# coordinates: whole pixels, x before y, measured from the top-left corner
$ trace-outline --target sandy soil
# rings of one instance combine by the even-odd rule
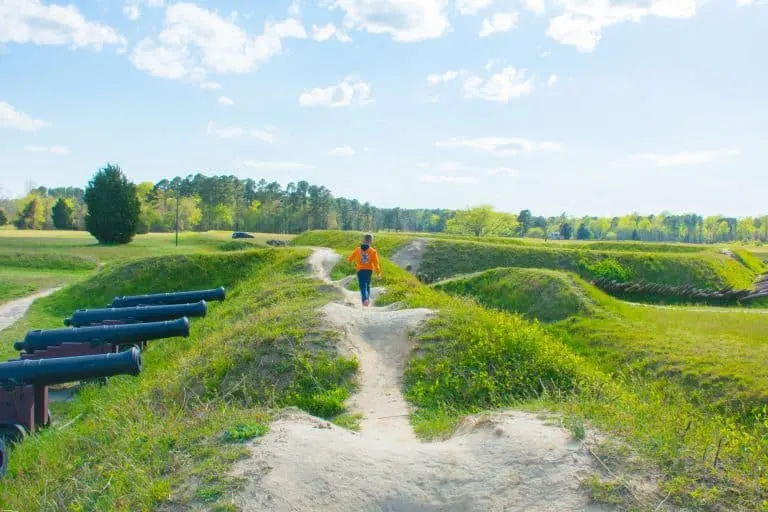
[[[47,289],[26,297],[8,302],[0,305],[0,331],[9,327],[23,316],[36,299],[47,296],[60,289],[60,288]]]
[[[422,238],[420,239],[414,239],[395,253],[391,258],[391,259],[395,264],[413,274],[417,272],[421,262],[424,250],[426,249],[427,240]]]
[[[351,411],[364,414],[360,433],[347,430],[295,409],[286,409],[272,425],[268,434],[250,444],[253,456],[237,463],[233,474],[244,478],[246,485],[234,502],[245,511],[594,511],[610,509],[590,504],[579,482],[597,469],[589,453],[562,428],[546,425],[533,415],[519,411],[467,418],[450,439],[440,442],[421,442],[413,433],[408,417],[410,409],[401,392],[401,376],[410,348],[408,332],[434,313],[425,309],[396,310],[393,306],[362,308],[358,293],[344,290],[340,283],[332,283],[345,293],[342,301],[329,304],[322,310],[328,323],[345,331],[343,350],[356,354],[361,362],[360,391],[347,402]],[[313,276],[330,284],[329,274],[339,256],[329,250],[319,249],[310,258]]]

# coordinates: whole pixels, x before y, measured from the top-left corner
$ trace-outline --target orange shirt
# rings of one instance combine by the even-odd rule
[[[359,245],[351,254],[348,258],[348,261],[355,264],[356,271],[363,270],[373,270],[378,274],[380,271],[379,261],[377,252],[374,248],[370,247],[364,252]]]

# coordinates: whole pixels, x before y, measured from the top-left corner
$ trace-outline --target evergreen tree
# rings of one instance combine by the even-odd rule
[[[19,214],[14,224],[19,229],[42,229],[45,218],[45,207],[41,200],[35,196],[24,208]]]
[[[5,213],[1,208],[0,211],[0,226],[3,226],[7,224],[9,222]]]
[[[591,238],[592,234],[588,228],[586,227],[585,223],[582,222],[579,226],[577,230],[576,236],[578,240],[587,240]]]
[[[88,209],[85,221],[86,228],[101,244],[125,244],[131,241],[136,233],[139,222],[140,206],[135,184],[128,181],[119,166],[109,164],[104,168],[99,170],[89,183],[86,189],[84,199]]]
[[[560,225],[560,227],[559,231],[564,240],[570,240],[571,238],[573,233],[573,229],[570,223],[565,222]]]
[[[53,225],[56,229],[63,230],[69,230],[74,229],[74,220],[73,215],[74,211],[70,202],[64,198],[59,198],[52,210]]]

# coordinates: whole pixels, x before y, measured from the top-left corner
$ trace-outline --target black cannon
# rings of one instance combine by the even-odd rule
[[[207,312],[207,305],[205,300],[193,303],[150,306],[140,306],[120,308],[80,309],[74,312],[71,317],[64,320],[64,324],[68,326],[77,327],[100,325],[114,325],[153,322],[173,320],[184,317],[205,317]]]
[[[140,351],[134,346],[128,350],[117,353],[35,360],[13,360],[6,363],[0,363],[0,439],[12,442],[20,440],[27,433],[34,432],[36,428],[48,425],[50,421],[48,409],[48,386],[53,385],[121,375],[139,375],[142,367]],[[5,452],[1,454],[0,466],[6,465]]]
[[[180,336],[188,337],[190,326],[188,318],[184,317],[176,320],[131,324],[96,326],[29,331],[24,340],[15,342],[14,349],[26,351],[26,355],[34,355],[38,351],[51,352],[45,357],[60,357],[74,355],[83,355],[97,353],[110,352],[122,345],[130,345],[158,339]]]
[[[225,298],[225,288],[222,286],[214,289],[188,291],[180,292],[164,293],[141,295],[115,297],[112,302],[108,307],[115,308],[120,308],[144,305],[157,305],[180,304],[201,301],[223,301]]]

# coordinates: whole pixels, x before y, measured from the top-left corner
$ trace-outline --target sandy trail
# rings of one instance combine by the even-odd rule
[[[401,378],[410,348],[408,332],[433,313],[426,309],[397,310],[392,307],[362,308],[358,293],[343,290],[342,281],[334,284],[328,276],[339,256],[327,249],[316,249],[310,259],[313,276],[342,289],[344,300],[328,304],[322,309],[328,323],[345,331],[343,349],[358,356],[361,364],[360,391],[348,400],[350,411],[365,414],[359,433],[339,427],[295,409],[286,409],[271,426],[268,434],[250,444],[253,456],[236,464],[233,473],[245,479],[245,489],[234,501],[244,511],[580,511],[609,510],[590,503],[579,483],[596,469],[592,459],[579,442],[572,440],[564,429],[546,425],[531,414],[519,412],[500,413],[481,418],[467,418],[450,439],[442,442],[420,442],[414,435],[408,419],[410,408],[401,393]]]
[[[20,299],[10,301],[4,304],[0,305],[0,331],[9,327],[23,316],[36,299],[47,296],[60,289],[60,287],[47,289]]]

